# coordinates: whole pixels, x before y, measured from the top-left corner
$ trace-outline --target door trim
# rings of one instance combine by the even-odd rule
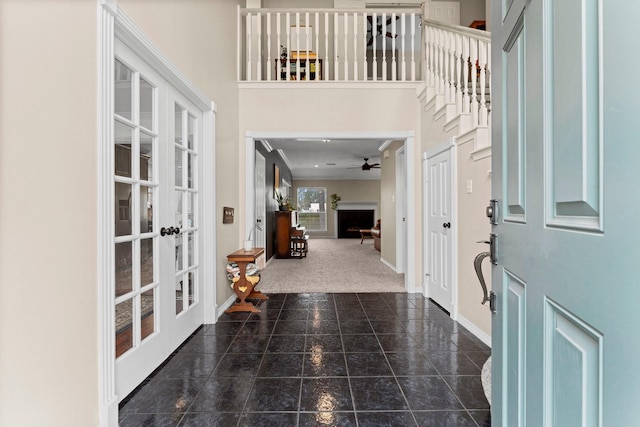
[[[254,156],[248,155],[255,150],[255,145],[258,140],[263,140],[289,138],[320,138],[338,139],[361,138],[384,139],[395,141],[404,141],[405,147],[405,153],[407,184],[407,198],[406,202],[407,218],[407,244],[406,253],[414,253],[421,246],[416,246],[415,183],[415,131],[363,132],[275,132],[245,131],[245,196],[244,200],[245,214],[245,227],[255,215],[255,198],[252,186],[255,165]],[[416,256],[407,257],[405,280],[405,290],[411,294],[417,292],[416,279]]]
[[[153,43],[117,5],[115,0],[99,0],[97,7],[97,112],[97,172],[98,176],[97,201],[98,208],[97,251],[97,263],[98,369],[99,383],[98,426],[118,426],[118,399],[115,383],[115,341],[113,304],[114,300],[114,274],[111,270],[114,256],[111,244],[114,233],[114,213],[111,207],[113,198],[112,166],[114,161],[112,148],[114,112],[114,74],[115,38],[119,39],[138,56],[144,60],[170,84],[191,101],[203,114],[203,138],[201,163],[215,165],[215,106]],[[213,168],[201,168],[202,190],[201,216],[202,220],[201,255],[204,259],[216,259],[215,177]],[[205,306],[204,322],[211,323],[215,321],[216,286],[215,266],[210,263],[202,263],[203,282],[209,285],[204,287],[203,302]]]
[[[457,244],[459,223],[458,218],[457,197],[458,193],[457,188],[457,159],[456,138],[451,138],[425,151],[423,157],[423,185],[427,181],[427,166],[429,159],[442,153],[449,150],[451,151],[451,165],[450,172],[451,194],[451,221],[454,226],[451,229],[451,267],[452,307],[450,315],[453,320],[458,320],[458,251]],[[429,225],[427,212],[428,204],[428,198],[424,197],[423,224],[423,255],[422,259],[423,267],[423,281],[422,285],[424,297],[429,297],[427,276],[429,264],[428,263],[428,225]],[[425,194],[429,186],[425,186]]]

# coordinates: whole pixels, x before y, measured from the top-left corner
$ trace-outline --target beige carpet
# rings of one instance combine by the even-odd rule
[[[373,241],[367,238],[361,246],[360,239],[327,239],[310,237],[309,242],[309,251],[306,258],[278,259],[272,258],[261,272],[261,280],[256,289],[268,293],[311,293],[318,292],[341,293],[356,292],[360,293],[373,292],[404,292],[404,274],[397,274],[380,260],[380,253],[373,248]]]

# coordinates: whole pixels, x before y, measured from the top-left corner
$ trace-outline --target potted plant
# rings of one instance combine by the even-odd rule
[[[336,210],[338,206],[338,203],[341,199],[342,198],[335,193],[330,195],[331,203],[331,209]]]
[[[282,193],[277,190],[275,192],[275,197],[279,207],[280,212],[281,211],[287,211],[288,209],[288,199],[284,197]]]

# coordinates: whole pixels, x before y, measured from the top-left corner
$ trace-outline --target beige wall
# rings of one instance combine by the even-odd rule
[[[396,265],[396,151],[405,144],[399,140],[389,145],[384,151],[389,153],[389,157],[385,157],[384,152],[381,161],[382,163],[381,194],[381,203],[382,207],[381,220],[381,258],[392,266]]]
[[[242,247],[242,238],[240,230],[240,188],[244,189],[244,160],[240,163],[240,145],[244,153],[244,140],[238,137],[238,114],[239,108],[236,69],[237,0],[188,0],[174,1],[118,0],[118,4],[172,61],[180,69],[216,104],[216,158],[217,260],[217,304],[222,304],[233,294],[226,278],[226,255]],[[222,225],[221,206],[236,207],[236,219],[234,223]]]
[[[415,210],[411,214],[416,218],[414,235],[418,236],[422,235],[421,212],[421,132],[420,128],[421,110],[414,86],[403,87],[379,85],[360,85],[356,87],[339,85],[310,87],[304,89],[290,90],[291,85],[280,84],[265,88],[259,88],[254,85],[240,88],[240,135],[244,136],[246,132],[315,132],[341,132],[357,134],[361,132],[401,132],[412,131],[416,134],[413,153],[415,174],[414,187]],[[408,249],[408,256],[413,256],[420,261],[422,250],[420,239],[416,239],[415,246]],[[421,282],[421,262],[417,261],[414,281],[418,287]],[[244,149],[241,154],[244,163]]]
[[[475,149],[472,141],[457,146],[458,169],[457,180],[458,226],[458,294],[459,314],[470,321],[489,336],[491,335],[491,317],[488,305],[481,305],[483,294],[473,266],[474,259],[477,254],[489,250],[488,245],[475,242],[482,240],[488,240],[491,229],[488,219],[485,214],[485,209],[491,197],[491,156],[476,161],[472,159],[470,153]],[[491,290],[491,271],[488,258],[483,263],[483,271],[487,286]],[[467,183],[470,179],[472,183],[472,192],[467,194]]]
[[[328,236],[332,237],[336,235],[335,225],[335,211],[330,208],[331,207],[329,196],[335,193],[341,197],[341,203],[358,202],[375,202],[378,206],[378,214],[380,211],[380,180],[294,180],[293,185],[292,198],[295,199],[298,187],[325,187],[327,192],[327,209],[327,232],[317,232],[309,233],[315,236]]]
[[[490,336],[491,332],[491,317],[487,306],[481,305],[482,295],[481,288],[473,267],[473,260],[478,253],[487,250],[487,245],[475,243],[479,240],[487,240],[490,232],[490,226],[484,212],[490,198],[491,190],[491,176],[488,172],[491,168],[491,160],[490,156],[474,162],[470,155],[474,148],[474,142],[470,141],[454,148],[457,152],[457,179],[458,247],[457,267],[458,301],[458,311],[459,315],[470,321],[483,332]],[[434,120],[434,109],[421,112],[421,123],[423,131],[422,147],[423,152],[457,135],[457,128],[447,132],[443,131],[444,119]],[[485,259],[483,266],[488,286],[490,287],[490,270]],[[472,193],[466,193],[467,180],[472,180]]]
[[[97,156],[96,1],[70,3],[57,1],[2,1],[0,5],[0,213],[0,426],[94,426],[98,424],[97,251]]]

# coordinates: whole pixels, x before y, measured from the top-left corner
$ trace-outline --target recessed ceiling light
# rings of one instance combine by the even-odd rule
[[[316,165],[313,166],[317,168],[320,166],[316,164]]]
[[[322,142],[323,142],[327,143],[331,141],[328,139],[323,139]]]

